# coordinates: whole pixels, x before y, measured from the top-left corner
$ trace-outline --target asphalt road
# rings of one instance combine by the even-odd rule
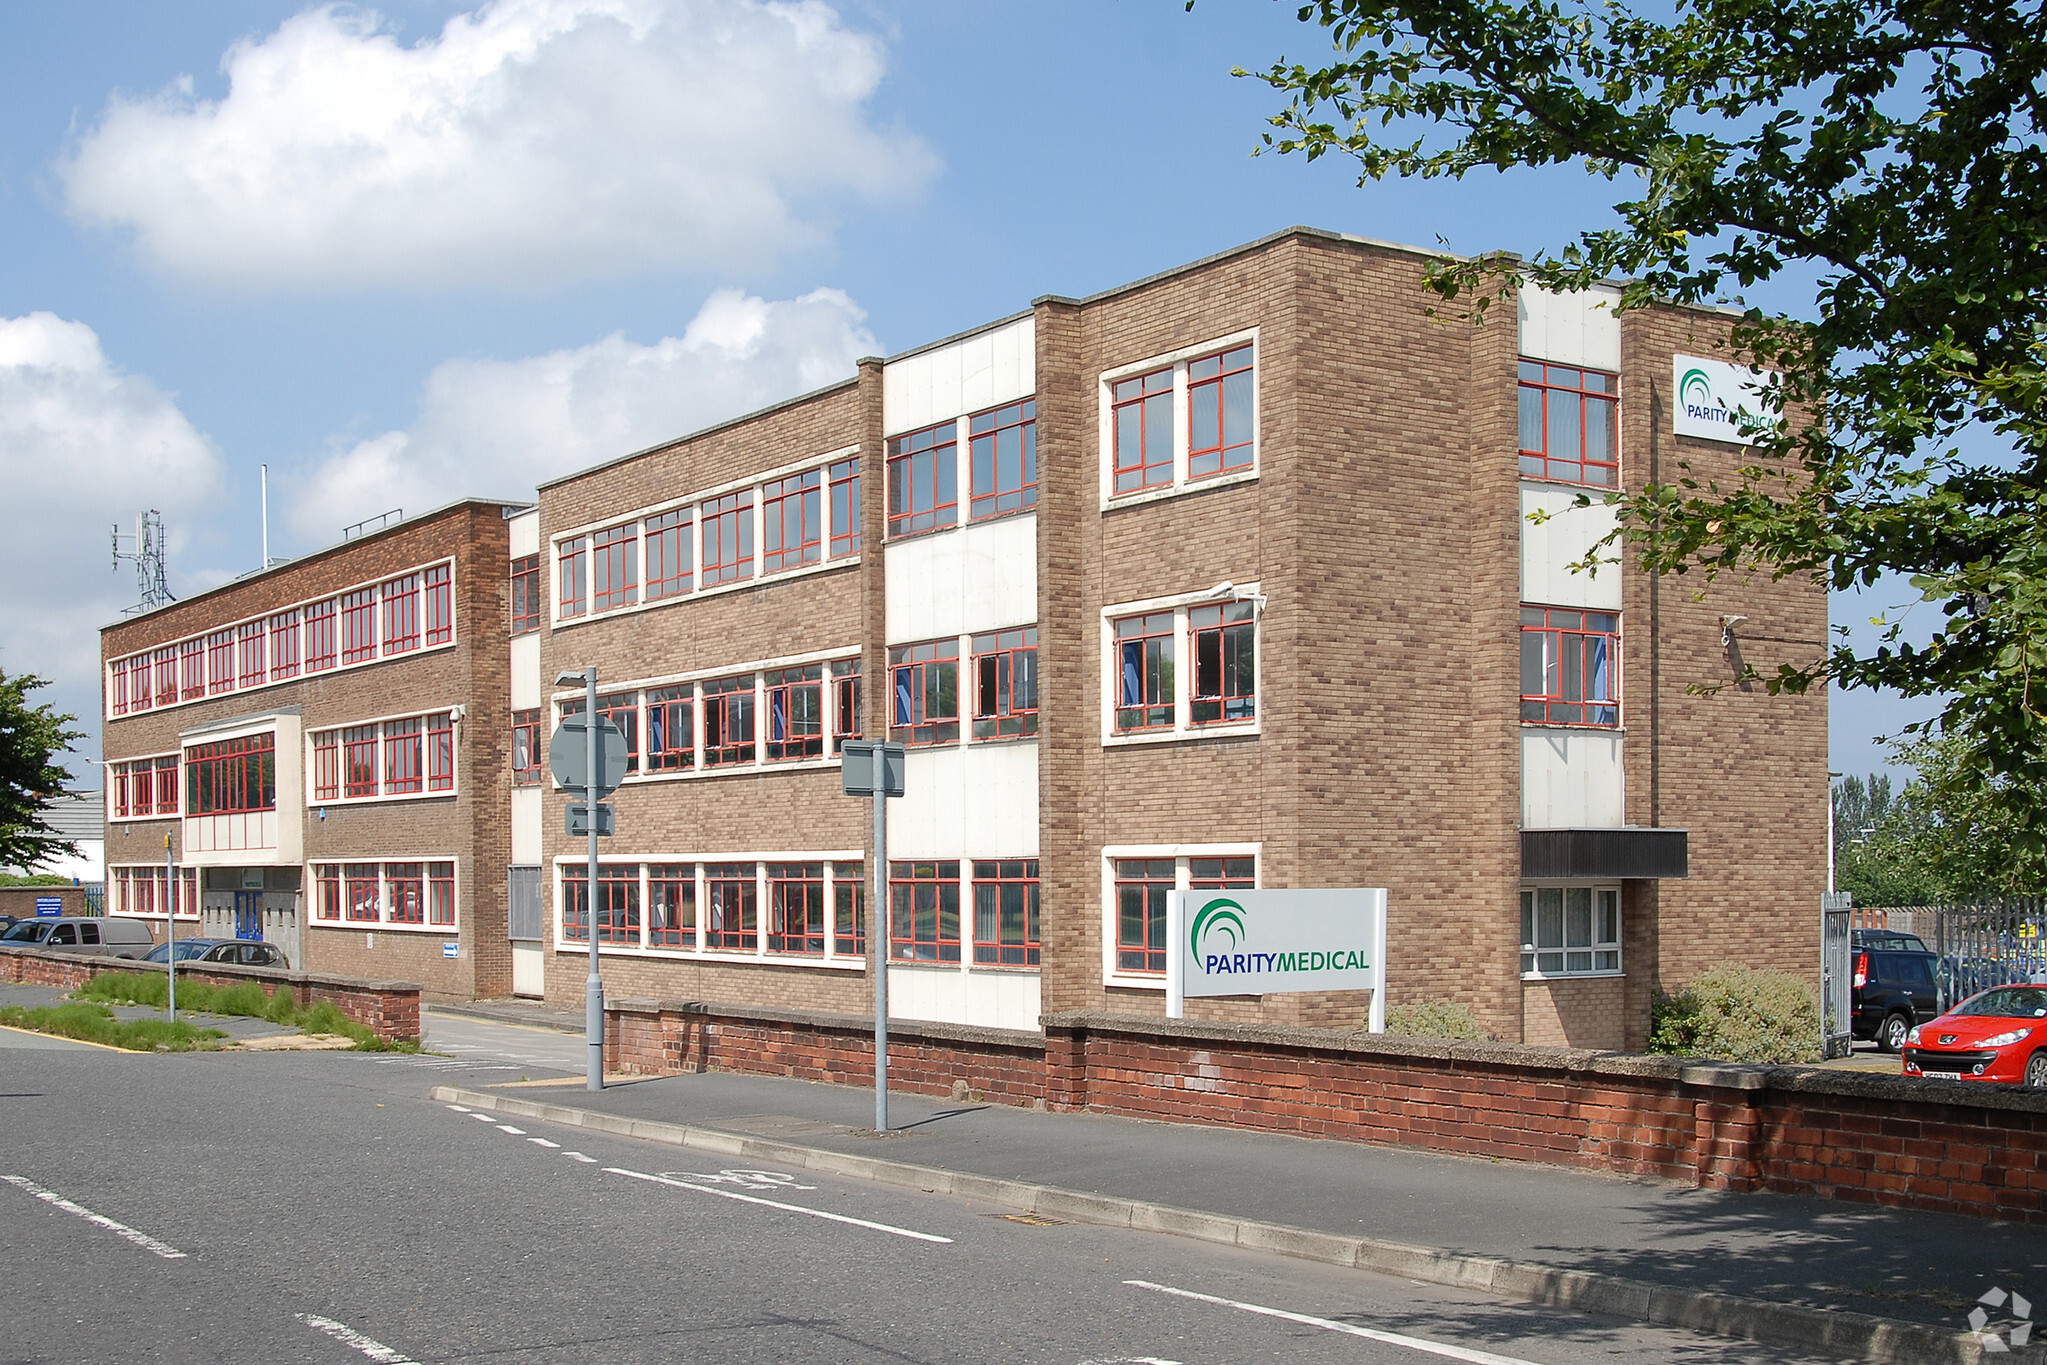
[[[428,1026],[447,1058],[338,1053],[123,1055],[94,1050],[0,1053],[0,1251],[11,1281],[0,1303],[0,1361],[612,1362],[701,1361],[1357,1362],[1793,1361],[1791,1354],[1162,1236],[1012,1217],[962,1200],[829,1177],[725,1168],[711,1155],[568,1128],[511,1124],[427,1100],[434,1082],[480,1086],[561,1076],[581,1041],[508,1026],[441,1018]]]

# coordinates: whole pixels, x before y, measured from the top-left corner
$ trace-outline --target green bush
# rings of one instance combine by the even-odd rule
[[[1485,1041],[1490,1037],[1463,1003],[1445,1001],[1425,1001],[1388,1008],[1385,1028],[1388,1034],[1458,1040]]]
[[[227,987],[180,978],[177,1000],[181,1011],[260,1018],[308,1033],[322,1033],[351,1038],[359,1051],[418,1051],[417,1043],[387,1043],[366,1026],[347,1017],[331,1001],[319,1001],[308,1009],[300,1009],[291,990],[265,991],[259,981],[243,981]],[[167,993],[165,973],[112,972],[97,976],[73,994],[79,1000],[165,1008]]]
[[[1740,1062],[1779,1063],[1819,1061],[1819,998],[1813,983],[1795,974],[1723,964],[1708,970],[1674,993],[1657,992],[1652,1001],[1651,1052]]]

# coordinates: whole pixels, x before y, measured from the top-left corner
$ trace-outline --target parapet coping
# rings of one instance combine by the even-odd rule
[[[211,962],[186,962],[179,964],[180,974],[219,974],[308,985],[340,986],[362,990],[421,993],[424,989],[420,983],[392,980],[374,980],[335,974]],[[162,972],[165,965],[88,953],[68,952],[13,945],[0,945],[0,952],[10,956],[40,958],[70,963],[105,965],[111,970],[151,973]]]
[[[813,1011],[774,1009],[704,1001],[625,998],[606,1001],[607,1011],[647,1015],[666,1013],[707,1016],[750,1023],[804,1025],[828,1031],[872,1035],[872,1017]],[[897,1018],[892,1016],[887,1024],[890,1040],[928,1038],[1042,1052],[1046,1036],[1038,1031]]]

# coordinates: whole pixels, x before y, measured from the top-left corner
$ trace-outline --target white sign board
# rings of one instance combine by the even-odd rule
[[[1744,419],[1774,426],[1780,415],[1766,411],[1759,392],[1775,382],[1775,377],[1759,371],[1715,360],[1679,354],[1673,357],[1674,434],[1746,445],[1753,444],[1753,437],[1744,429]]]
[[[1375,1033],[1384,1029],[1386,898],[1384,889],[1313,889],[1305,890],[1242,890],[1173,892],[1168,903],[1168,1014],[1178,1018],[1180,1001],[1185,998],[1337,990],[1372,990],[1370,1027]]]

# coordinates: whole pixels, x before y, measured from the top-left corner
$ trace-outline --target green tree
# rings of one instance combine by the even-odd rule
[[[1893,800],[1875,800],[1874,790],[1888,796],[1888,778],[1872,777],[1867,785],[1851,777],[1835,788],[1837,886],[1852,893],[1858,906],[1903,906],[1964,902],[1984,897],[2040,894],[2047,889],[2047,856],[2029,839],[1993,783],[1987,790],[1979,775],[1961,765],[1961,743],[1946,738],[1898,746],[1898,759],[1914,769],[1914,777]]]
[[[2040,0],[1685,0],[1654,18],[1615,0],[1310,0],[1298,15],[1324,29],[1336,52],[1329,64],[1276,63],[1259,75],[1289,99],[1264,141],[1277,152],[1356,157],[1361,181],[1573,164],[1615,183],[1617,226],[1590,228],[1554,254],[1435,261],[1429,279],[1443,298],[1475,311],[1525,281],[1560,290],[1625,276],[1622,308],[1718,302],[1786,274],[1819,276],[1813,317],[1749,308],[1730,324],[1735,353],[1784,377],[1744,470],[1726,485],[1680,476],[1618,501],[1622,535],[1656,573],[1801,575],[1840,590],[1906,574],[1941,620],[1928,646],[1916,648],[1893,624],[1867,649],[1842,638],[1820,659],[1765,679],[1771,691],[1801,692],[1824,681],[1944,699],[1937,721],[1955,778],[2012,819],[2014,837],[2038,849],[2047,822],[2047,200],[2042,111],[2047,109],[2047,19]],[[1994,434],[1989,454],[1965,450],[1971,428]]]
[[[71,742],[84,737],[83,731],[67,728],[76,717],[54,712],[48,704],[30,705],[27,693],[49,684],[31,673],[8,677],[0,673],[0,865],[30,869],[56,855],[77,853],[76,845],[60,837],[43,819],[42,802],[63,792],[69,774],[55,761]]]

